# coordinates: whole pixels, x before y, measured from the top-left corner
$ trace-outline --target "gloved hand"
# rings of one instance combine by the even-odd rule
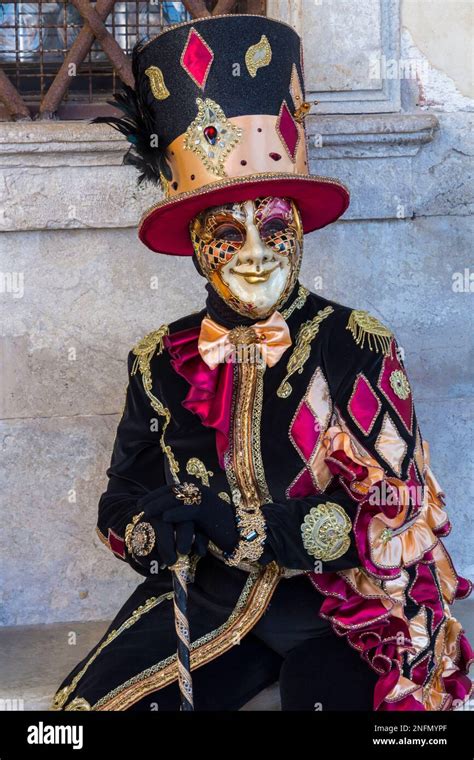
[[[226,553],[232,553],[239,540],[239,535],[236,524],[234,509],[230,504],[222,499],[207,486],[198,486],[201,493],[201,502],[197,504],[183,504],[169,508],[162,513],[163,524],[174,528],[176,532],[184,530],[184,526],[191,520],[195,527],[196,535],[202,534],[219,548]]]
[[[178,554],[188,555],[192,553],[201,556],[206,555],[209,538],[203,534],[189,517],[175,526],[162,520],[162,514],[179,503],[170,485],[165,485],[149,493],[137,502],[137,513],[145,512],[138,524],[149,523],[154,531],[155,540],[153,548],[149,554],[143,556],[133,553],[133,557],[140,565],[149,569],[154,561],[159,567],[170,566],[176,562]]]

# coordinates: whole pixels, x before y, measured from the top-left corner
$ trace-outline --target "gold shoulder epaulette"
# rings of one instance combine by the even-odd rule
[[[136,358],[133,365],[131,373],[133,376],[136,372],[141,360],[142,364],[149,366],[149,362],[155,353],[161,354],[163,350],[163,338],[168,334],[169,329],[167,324],[163,324],[156,330],[150,332],[137,343],[132,350],[132,352]]]
[[[366,339],[369,349],[378,352],[382,352],[388,356],[390,352],[390,345],[393,334],[390,330],[377,319],[366,311],[360,310],[353,310],[350,315],[346,329],[350,330],[356,343],[363,349]]]

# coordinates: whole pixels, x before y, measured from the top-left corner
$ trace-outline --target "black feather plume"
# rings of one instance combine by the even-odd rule
[[[170,169],[164,155],[165,146],[157,133],[156,125],[153,120],[151,108],[153,97],[146,77],[138,77],[137,57],[143,41],[139,41],[132,52],[132,68],[137,86],[135,90],[123,82],[121,91],[114,94],[114,100],[106,103],[123,111],[123,117],[107,116],[97,117],[90,123],[106,123],[124,135],[131,144],[123,159],[123,163],[133,165],[139,172],[138,185],[144,180],[148,180],[156,184],[162,185],[160,171],[168,180],[170,176]]]

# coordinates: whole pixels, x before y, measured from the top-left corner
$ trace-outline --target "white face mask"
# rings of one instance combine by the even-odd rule
[[[254,318],[266,317],[282,305],[294,287],[298,276],[301,262],[303,237],[300,216],[295,204],[290,199],[268,197],[260,199],[213,207],[199,214],[193,221],[190,228],[195,252],[202,271],[218,294],[233,309],[244,316]]]

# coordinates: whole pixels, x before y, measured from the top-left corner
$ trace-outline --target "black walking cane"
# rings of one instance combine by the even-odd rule
[[[169,567],[173,575],[174,607],[175,624],[177,636],[177,652],[178,680],[181,697],[181,711],[194,711],[192,681],[190,665],[190,633],[187,609],[187,584],[189,579],[190,563],[190,557],[185,555],[178,555],[177,563]],[[186,482],[181,484],[177,482],[173,488],[176,497],[184,503],[189,505],[199,503],[201,499],[201,492],[195,484]]]
[[[170,567],[173,575],[174,607],[175,626],[177,635],[177,652],[178,680],[181,697],[181,711],[194,711],[192,681],[190,669],[190,633],[187,610],[187,586],[190,564],[189,557],[185,555],[178,555],[177,562]]]

